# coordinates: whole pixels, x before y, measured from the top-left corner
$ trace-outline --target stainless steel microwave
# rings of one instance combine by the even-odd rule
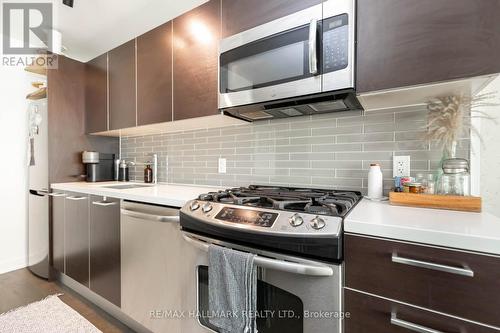
[[[221,40],[219,62],[219,108],[227,114],[250,121],[362,108],[354,95],[355,43],[355,0],[331,0]]]

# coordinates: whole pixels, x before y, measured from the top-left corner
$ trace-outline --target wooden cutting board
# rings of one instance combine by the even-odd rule
[[[482,208],[482,201],[481,197],[463,196],[437,195],[390,192],[389,195],[389,200],[392,205],[407,206],[425,208],[430,208],[452,210],[472,212],[481,212]]]

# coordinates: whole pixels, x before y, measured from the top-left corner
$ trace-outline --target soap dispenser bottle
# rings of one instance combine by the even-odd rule
[[[144,170],[144,182],[147,183],[152,183],[153,181],[153,171],[150,164],[147,164]]]

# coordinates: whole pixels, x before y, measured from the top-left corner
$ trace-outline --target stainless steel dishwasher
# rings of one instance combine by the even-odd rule
[[[183,240],[179,225],[179,210],[175,208],[123,201],[121,207],[121,248],[122,310],[135,320],[154,332],[181,332],[182,318],[176,316],[175,313],[180,313],[182,305],[183,282],[186,278],[184,270],[186,266],[185,258],[186,242]]]

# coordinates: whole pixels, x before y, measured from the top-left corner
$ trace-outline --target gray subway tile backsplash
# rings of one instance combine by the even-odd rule
[[[413,173],[433,171],[439,163],[442,155],[437,145],[424,140],[427,111],[423,108],[386,111],[378,114],[354,112],[333,113],[252,123],[224,128],[121,138],[121,157],[129,161],[144,162],[150,159],[151,153],[159,153],[159,169],[158,174],[160,182],[206,185],[223,187],[262,184],[309,186],[360,190],[366,193],[367,173],[370,163],[381,163],[384,175],[384,185],[386,189],[392,185],[392,156],[397,155],[410,155]],[[470,143],[468,139],[460,140],[458,155],[468,157]],[[142,166],[132,167],[131,176],[133,180],[143,180]],[[227,174],[218,174],[218,158],[227,158]]]

